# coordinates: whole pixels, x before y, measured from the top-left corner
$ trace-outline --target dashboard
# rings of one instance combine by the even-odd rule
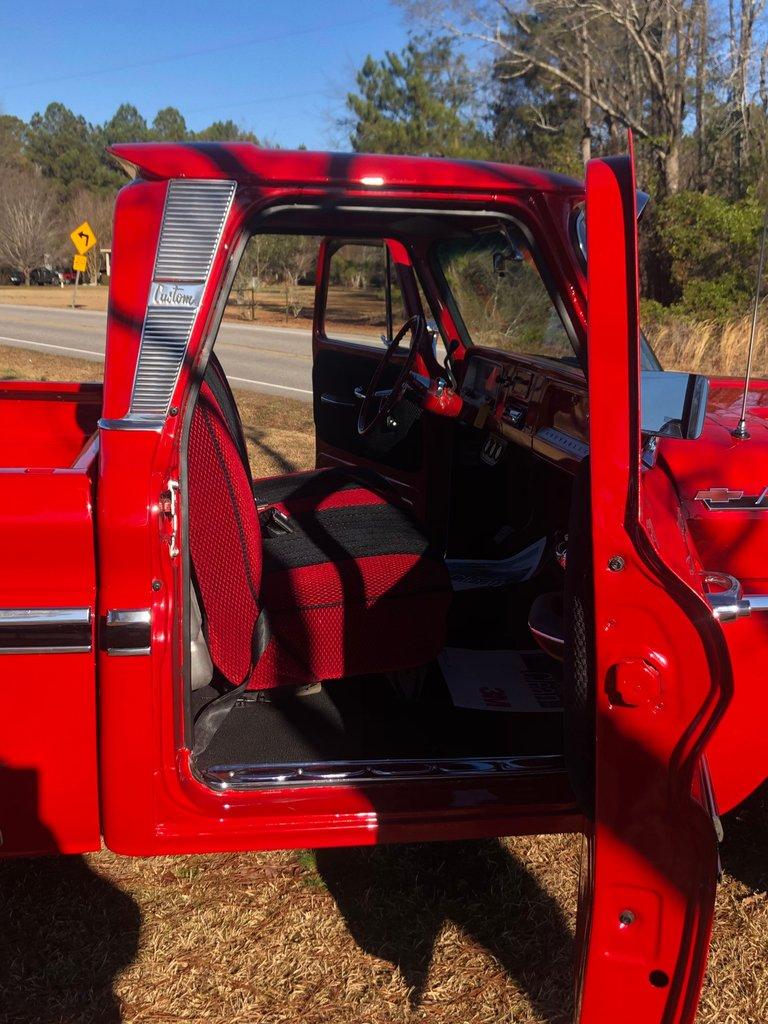
[[[490,456],[495,451],[500,453],[507,442],[527,447],[542,458],[572,473],[588,453],[587,433],[588,419],[585,379],[580,368],[541,357],[509,354],[487,349],[472,348],[465,357],[460,393],[464,406],[463,419],[487,434],[486,445]]]

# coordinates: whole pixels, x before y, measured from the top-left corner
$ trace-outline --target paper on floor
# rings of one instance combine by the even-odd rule
[[[437,658],[454,706],[462,708],[523,713],[561,711],[562,704],[557,680],[553,674],[556,668],[552,661],[540,652],[484,651],[447,647]]]
[[[496,587],[502,587],[529,579],[539,565],[546,545],[546,538],[542,538],[509,558],[498,560],[470,559],[445,559],[450,576],[453,590],[455,591]]]

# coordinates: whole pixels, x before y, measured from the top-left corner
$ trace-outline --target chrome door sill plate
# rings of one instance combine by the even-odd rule
[[[366,761],[337,761],[252,765],[215,765],[198,771],[198,777],[210,787],[219,790],[246,790],[301,785],[355,785],[363,783],[490,777],[499,779],[525,775],[544,775],[562,773],[564,769],[564,759],[561,755],[410,759],[389,759]]]

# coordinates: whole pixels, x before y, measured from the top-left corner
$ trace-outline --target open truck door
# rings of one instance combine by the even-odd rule
[[[575,583],[569,631],[573,654],[566,720],[566,752],[589,819],[582,867],[576,1021],[587,1024],[619,1019],[626,1024],[680,1024],[694,1020],[706,960],[718,870],[718,822],[710,791],[705,746],[729,699],[732,688],[730,663],[722,631],[707,602],[703,575],[688,548],[675,492],[661,466],[653,467],[653,439],[642,429],[644,376],[640,371],[636,207],[632,156],[593,160],[587,170],[588,353],[590,458],[583,475],[581,503],[584,545],[569,535],[569,557],[582,558],[584,584]]]

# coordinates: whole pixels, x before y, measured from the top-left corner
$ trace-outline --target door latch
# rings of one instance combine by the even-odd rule
[[[160,495],[160,511],[165,520],[170,522],[170,533],[167,537],[169,545],[169,554],[173,558],[179,555],[178,538],[178,514],[179,482],[172,478],[168,483],[168,489]]]

